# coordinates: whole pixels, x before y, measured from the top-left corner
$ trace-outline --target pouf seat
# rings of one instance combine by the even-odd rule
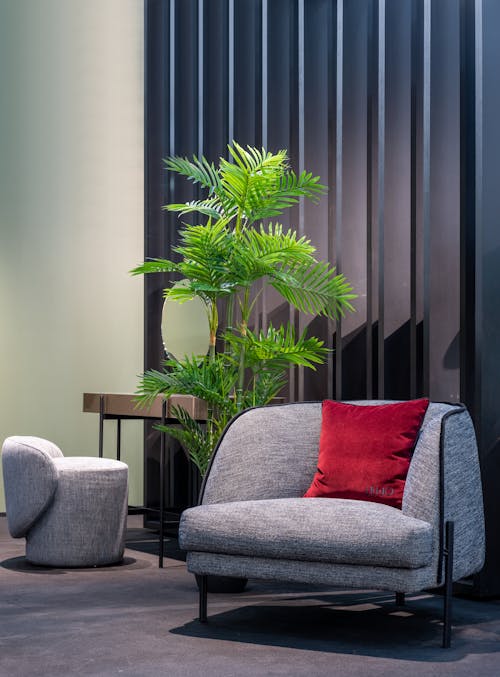
[[[6,439],[2,448],[2,457],[8,526],[12,537],[26,537],[26,557],[32,564],[60,567],[83,567],[107,565],[120,561],[123,557],[128,498],[128,466],[120,461],[91,457],[65,457],[57,446],[43,438],[14,436]]]

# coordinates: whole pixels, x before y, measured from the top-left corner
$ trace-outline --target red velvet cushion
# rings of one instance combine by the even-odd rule
[[[345,498],[383,503],[401,509],[405,482],[415,442],[429,403],[427,398],[398,403],[378,405],[354,405],[327,400],[323,401],[318,465],[316,473],[305,497]]]

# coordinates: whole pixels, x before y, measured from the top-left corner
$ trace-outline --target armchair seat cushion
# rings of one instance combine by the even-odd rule
[[[183,512],[179,532],[179,544],[184,550],[244,556],[341,564],[399,567],[412,569],[429,565],[433,550],[433,528],[429,523],[406,515],[396,508],[382,504],[349,499],[301,498],[281,498],[277,499],[238,501],[228,503],[204,504]]]

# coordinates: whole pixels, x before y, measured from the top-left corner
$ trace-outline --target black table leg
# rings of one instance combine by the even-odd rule
[[[103,441],[104,419],[104,397],[105,396],[101,395],[99,405],[99,449],[98,453],[100,458],[104,457],[103,456]]]
[[[121,420],[119,417],[117,420],[117,438],[116,455],[116,459],[120,461],[121,459]]]
[[[163,568],[164,550],[164,499],[165,477],[165,449],[166,433],[162,430],[160,441],[160,486],[159,509],[159,568]],[[166,400],[164,400],[162,404],[162,418],[161,422],[164,427],[166,420]]]

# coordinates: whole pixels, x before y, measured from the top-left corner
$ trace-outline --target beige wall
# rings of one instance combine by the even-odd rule
[[[135,0],[0,0],[0,441],[10,434],[33,434],[52,439],[69,455],[97,455],[98,416],[81,412],[83,391],[133,392],[142,364],[142,280],[128,276],[128,270],[143,258],[143,1]],[[124,458],[131,466],[131,503],[142,502],[142,447],[140,423],[124,423]],[[113,422],[106,423],[108,455],[113,455]],[[4,510],[3,483],[0,492],[0,510]]]

